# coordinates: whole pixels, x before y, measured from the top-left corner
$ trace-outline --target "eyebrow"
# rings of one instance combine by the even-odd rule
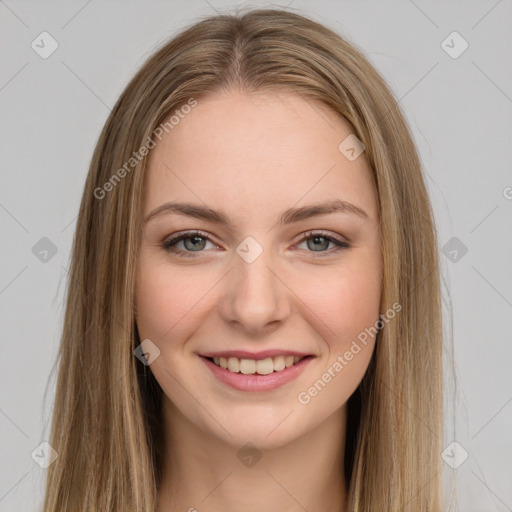
[[[367,213],[360,208],[348,202],[339,199],[331,201],[296,208],[291,208],[286,210],[279,215],[277,223],[281,225],[289,224],[305,220],[314,217],[338,212],[357,215],[362,218],[368,218]],[[214,210],[208,207],[192,203],[178,202],[168,202],[161,205],[148,214],[144,220],[144,224],[156,217],[173,213],[209,221],[219,224],[234,228],[233,224],[225,213],[221,211]]]

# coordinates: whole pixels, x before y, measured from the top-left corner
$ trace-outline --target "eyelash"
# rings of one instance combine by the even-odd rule
[[[200,253],[205,251],[184,251],[180,249],[177,249],[173,246],[182,240],[198,236],[213,243],[208,234],[200,231],[189,231],[172,238],[166,240],[162,243],[162,247],[168,252],[172,252],[180,257],[186,257],[193,258],[198,257]],[[311,257],[314,258],[332,254],[351,247],[349,243],[335,237],[326,235],[323,231],[311,231],[303,234],[303,236],[297,243],[301,243],[311,238],[318,237],[322,237],[333,243],[337,246],[334,250],[320,251],[320,254],[315,254],[315,251],[308,251],[312,253]]]

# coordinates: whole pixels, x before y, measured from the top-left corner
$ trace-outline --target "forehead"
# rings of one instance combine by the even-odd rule
[[[246,93],[238,89],[216,94],[200,100],[188,113],[174,118],[174,125],[150,153],[146,177],[145,213],[167,201],[182,199],[199,200],[214,208],[221,207],[228,212],[231,204],[239,212],[280,210],[292,205],[338,198],[352,202],[363,208],[372,219],[377,217],[376,196],[369,169],[364,153],[351,162],[340,150],[338,145],[354,132],[349,123],[319,102],[288,92]]]

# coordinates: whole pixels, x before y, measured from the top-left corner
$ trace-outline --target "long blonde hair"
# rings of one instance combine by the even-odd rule
[[[109,116],[94,151],[83,194],[72,249],[62,339],[54,368],[59,367],[49,442],[59,455],[48,469],[43,512],[153,512],[162,470],[161,387],[133,353],[140,342],[134,316],[134,276],[142,229],[142,204],[146,157],[126,165],[162,122],[192,98],[199,101],[215,91],[236,87],[248,91],[289,91],[323,103],[350,123],[355,134],[362,141],[378,195],[384,269],[381,311],[387,311],[397,300],[402,306],[401,312],[379,332],[373,359],[356,393],[350,398],[345,467],[349,491],[348,510],[355,512],[413,510],[417,512],[441,511],[442,373],[442,342],[440,281],[435,223],[418,156],[407,123],[385,81],[356,47],[326,27],[291,11],[260,9],[208,17],[187,28],[156,51],[127,85]]]

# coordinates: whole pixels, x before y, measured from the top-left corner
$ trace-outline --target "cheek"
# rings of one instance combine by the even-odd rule
[[[174,336],[193,320],[195,314],[199,312],[201,298],[213,284],[209,284],[210,278],[204,275],[200,276],[194,271],[188,272],[172,269],[169,265],[161,264],[145,264],[143,257],[137,275],[135,294],[138,327],[140,336],[157,340],[163,340]]]
[[[378,320],[381,294],[381,279],[379,262],[372,258],[366,259],[362,257],[346,262],[330,272],[317,276],[308,283],[309,290],[304,290],[303,297],[309,297],[308,306],[324,323],[328,328],[324,333],[330,345],[343,344],[357,337],[360,332],[372,325]]]
[[[310,300],[307,305],[315,314],[315,330],[323,336],[325,350],[322,361],[313,377],[301,391],[297,398],[300,404],[305,405],[311,404],[315,412],[310,414],[319,418],[323,418],[345,403],[357,388],[366,373],[375,345],[376,323],[379,318],[379,311],[381,290],[380,285],[380,266],[368,267],[366,262],[361,261],[353,265],[347,265],[335,273],[313,294],[309,294]]]

